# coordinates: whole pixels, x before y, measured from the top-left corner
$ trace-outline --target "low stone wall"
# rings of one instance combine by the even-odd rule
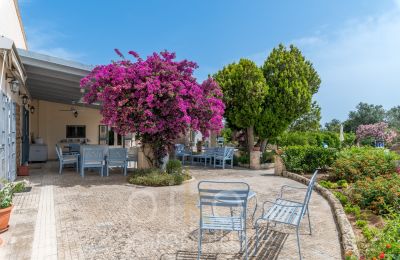
[[[262,163],[264,164],[260,164],[260,169],[267,169],[274,168],[275,166],[275,164],[273,163]],[[250,168],[250,164],[243,164],[239,162],[238,165],[238,166],[246,168]]]
[[[356,242],[356,238],[351,225],[349,221],[339,200],[327,189],[323,187],[316,183],[313,189],[324,197],[328,202],[333,212],[336,224],[337,224],[340,237],[343,254],[343,259],[345,255],[351,254],[357,257],[358,260],[359,254],[358,248]],[[309,179],[297,174],[286,171],[283,171],[283,176],[294,180],[304,184],[308,186]]]

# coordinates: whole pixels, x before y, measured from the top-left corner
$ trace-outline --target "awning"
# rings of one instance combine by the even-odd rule
[[[18,51],[27,74],[27,78],[26,85],[33,99],[45,100],[47,101],[66,104],[70,104],[75,103],[79,106],[79,101],[82,96],[79,85],[80,80],[84,77],[91,71],[93,67],[79,63],[29,51],[18,49]]]

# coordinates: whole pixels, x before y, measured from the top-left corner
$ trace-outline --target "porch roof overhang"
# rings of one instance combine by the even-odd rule
[[[20,80],[21,80],[23,84],[25,84],[26,78],[26,72],[17,50],[13,41],[13,40],[3,36],[0,36],[0,54],[3,55],[4,62],[5,64],[4,65],[10,69],[12,74]]]
[[[29,51],[18,49],[19,55],[26,70],[27,78],[26,84],[31,94],[32,98],[40,100],[66,104],[85,105],[81,102],[82,95],[79,84],[81,79],[87,75],[94,67],[87,65],[50,56]]]

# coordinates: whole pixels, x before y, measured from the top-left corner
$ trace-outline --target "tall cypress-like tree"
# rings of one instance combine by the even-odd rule
[[[245,129],[247,133],[247,140],[249,153],[253,149],[255,140],[254,133],[254,127],[258,120],[262,112],[262,105],[268,92],[266,81],[260,68],[253,62],[247,59],[242,59],[237,63],[233,63],[228,65],[214,75],[214,77],[220,86],[223,92],[223,100],[226,107],[224,116],[232,127],[239,129]]]
[[[276,48],[274,48],[262,67],[263,73],[267,83],[269,90],[262,105],[262,112],[255,126],[256,131],[263,143],[264,149],[267,139],[274,138],[288,128],[288,126],[301,116],[310,111],[312,100],[312,96],[318,91],[321,81],[311,62],[305,59],[300,50],[291,44],[288,49],[281,44]]]

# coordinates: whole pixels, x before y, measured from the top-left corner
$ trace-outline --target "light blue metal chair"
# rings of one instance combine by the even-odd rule
[[[199,260],[202,252],[202,244],[203,232],[207,230],[210,231],[220,230],[227,231],[234,231],[238,232],[240,243],[240,251],[242,252],[244,242],[245,255],[245,259],[248,259],[248,246],[246,232],[246,220],[247,204],[249,192],[250,189],[248,184],[243,182],[204,181],[198,183],[200,216],[199,227],[198,250],[198,258]],[[211,208],[211,212],[206,209]],[[221,213],[217,210],[221,208]],[[237,209],[235,213],[233,208]]]
[[[79,154],[63,154],[61,147],[57,144],[56,145],[56,151],[59,161],[59,174],[61,174],[65,164],[66,165],[74,164],[76,168],[77,173],[78,172],[79,158]]]
[[[226,161],[229,161],[230,163],[231,168],[233,168],[233,158],[234,148],[232,147],[221,147],[215,149],[213,160],[214,158],[214,168],[217,167],[221,167],[224,169],[225,169]]]
[[[69,146],[69,152],[72,153],[79,153],[80,151],[80,144],[76,143],[70,143]]]
[[[185,162],[185,158],[189,158],[192,154],[192,153],[186,150],[184,144],[175,144],[175,155],[178,160],[181,156],[182,160],[182,164],[183,166]]]
[[[93,146],[89,145],[87,146],[82,146],[81,148],[81,152],[80,173],[83,178],[84,176],[84,172],[85,168],[100,168],[100,172],[101,176],[103,176],[104,166],[104,162],[105,152],[104,147],[98,146]]]
[[[196,160],[201,163],[204,159],[204,166],[207,166],[207,162],[209,162],[211,164],[212,161],[215,153],[215,148],[205,148],[205,149],[204,153],[200,154],[191,155],[191,164],[193,164]]]
[[[311,179],[307,188],[299,187],[294,187],[286,185],[282,186],[280,196],[274,202],[268,201],[264,202],[263,207],[263,211],[261,217],[257,220],[255,224],[256,232],[256,243],[255,254],[257,253],[259,241],[259,221],[267,221],[267,230],[268,232],[269,223],[271,222],[290,225],[296,227],[297,243],[299,256],[302,260],[301,252],[299,236],[299,229],[301,221],[306,213],[308,220],[310,236],[312,232],[311,226],[308,206],[311,196],[318,172],[316,169]],[[299,202],[292,200],[284,199],[283,196],[285,189],[303,189],[307,191],[303,202]],[[268,203],[272,206],[267,210],[265,209],[265,205]]]
[[[109,148],[108,150],[108,154],[106,160],[107,169],[106,172],[107,176],[109,176],[109,168],[116,167],[121,167],[123,170],[124,176],[126,176],[127,170],[127,149],[125,148]]]

